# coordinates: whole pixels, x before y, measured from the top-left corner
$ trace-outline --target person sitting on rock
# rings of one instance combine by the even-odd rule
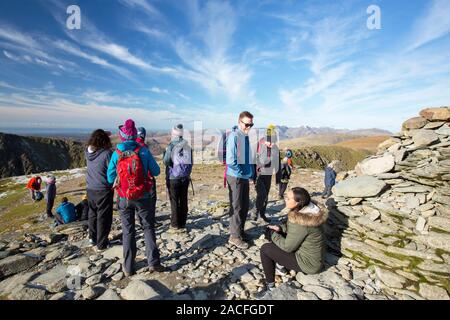
[[[32,200],[35,201],[36,199],[36,193],[39,192],[40,193],[42,180],[40,176],[33,176],[28,182],[26,188],[30,190],[30,195]]]
[[[52,210],[54,205],[54,201],[56,196],[56,179],[55,177],[51,175],[47,177],[46,182],[46,197],[45,195],[46,201],[46,211],[48,219],[53,217]]]
[[[82,221],[88,220],[89,210],[89,205],[88,201],[87,194],[84,194],[82,197],[81,202],[76,205],[75,207],[77,218],[77,220]]]
[[[288,269],[309,274],[314,274],[320,272],[323,267],[323,263],[326,249],[325,236],[321,226],[326,222],[328,216],[326,211],[320,208],[312,201],[307,190],[299,187],[295,187],[288,191],[286,201],[286,206],[289,210],[287,222],[281,226],[269,225],[265,236],[272,241],[263,245],[260,250],[261,260],[266,280],[266,288],[256,295],[257,300],[263,298],[267,292],[275,289],[275,266],[278,264]]]
[[[56,225],[67,224],[76,221],[76,216],[75,207],[73,203],[69,202],[67,197],[64,197],[56,211],[55,217],[56,219],[55,223]]]
[[[335,185],[336,175],[336,168],[338,161],[335,160],[328,164],[328,165],[325,169],[325,176],[324,180],[325,188],[322,194],[322,198],[326,198],[330,197],[332,193],[331,188]]]

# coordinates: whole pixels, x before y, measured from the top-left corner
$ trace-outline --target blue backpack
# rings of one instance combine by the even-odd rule
[[[37,201],[41,201],[44,197],[43,193],[39,191],[36,191],[35,194],[35,200]]]
[[[172,152],[171,159],[173,165],[169,169],[170,176],[174,178],[185,178],[190,176],[192,171],[193,164],[192,163],[192,150],[186,141],[182,141],[184,142],[179,143],[173,147]]]

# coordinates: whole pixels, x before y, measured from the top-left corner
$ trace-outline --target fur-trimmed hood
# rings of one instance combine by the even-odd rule
[[[311,201],[308,206],[306,206],[299,211],[291,210],[288,214],[288,220],[293,223],[308,227],[317,227],[325,223],[328,217],[328,213],[322,208],[317,205]]]

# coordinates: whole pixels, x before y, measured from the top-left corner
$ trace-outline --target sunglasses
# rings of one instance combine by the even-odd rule
[[[241,121],[245,126],[246,128],[250,128],[254,126],[254,123],[246,123],[242,121]]]

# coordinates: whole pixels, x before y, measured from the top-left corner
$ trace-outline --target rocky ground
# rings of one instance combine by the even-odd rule
[[[425,113],[418,119],[406,121],[402,132],[381,145],[378,154],[363,161],[353,171],[341,173],[332,198],[325,203],[319,194],[323,188],[323,172],[309,169],[297,169],[289,186],[301,186],[309,190],[315,200],[330,212],[326,227],[328,250],[325,261],[326,269],[318,275],[307,275],[300,273],[281,274],[277,276],[277,288],[266,298],[283,300],[380,299],[449,299],[450,250],[449,125],[449,108]],[[33,213],[16,221],[5,203],[19,213],[21,206],[30,205],[15,185],[23,184],[25,179],[19,177],[0,184],[0,222],[3,226],[5,215],[9,221],[0,237],[0,298],[5,299],[109,299],[198,299],[251,299],[263,286],[263,274],[258,250],[265,241],[262,235],[266,225],[261,221],[247,221],[246,230],[252,239],[250,249],[238,250],[227,243],[229,223],[227,193],[223,186],[221,165],[196,166],[193,176],[196,196],[190,195],[190,210],[186,234],[168,234],[170,210],[162,180],[158,180],[157,226],[157,241],[161,250],[162,262],[171,270],[164,273],[150,273],[145,266],[143,233],[138,227],[138,273],[130,278],[125,278],[121,269],[122,252],[120,223],[116,212],[110,238],[113,246],[99,255],[88,246],[86,224],[76,223],[51,229],[51,221],[45,219],[43,209],[37,205],[26,206]],[[60,173],[58,192],[75,199],[83,193],[83,169]],[[267,214],[277,224],[287,217],[283,201],[277,201],[277,188],[273,184]],[[255,191],[251,190],[251,198],[255,199]],[[23,197],[18,201],[17,193]]]

